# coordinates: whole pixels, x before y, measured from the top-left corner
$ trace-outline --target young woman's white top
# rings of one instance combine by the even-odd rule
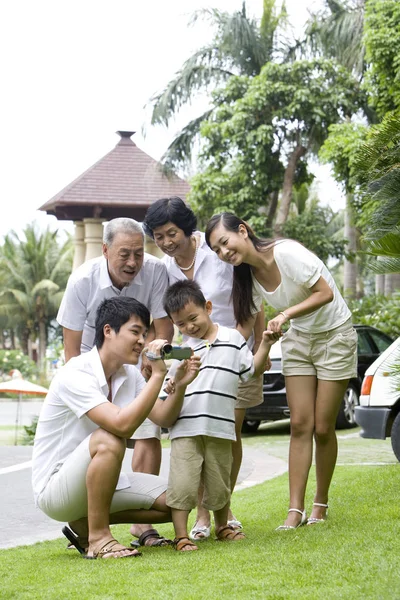
[[[309,297],[312,293],[310,289],[322,276],[327,282],[334,294],[333,301],[316,310],[310,314],[300,317],[291,319],[291,326],[298,330],[311,333],[317,333],[333,329],[341,325],[351,317],[351,313],[337,287],[331,274],[322,261],[315,255],[298,242],[291,240],[277,240],[272,250],[276,264],[280,272],[281,282],[275,290],[271,292],[266,291],[253,275],[253,299],[256,307],[260,307],[263,299],[279,312],[300,303]]]

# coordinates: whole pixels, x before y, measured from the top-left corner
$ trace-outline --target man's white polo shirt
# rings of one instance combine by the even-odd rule
[[[76,331],[83,331],[81,347],[81,352],[88,352],[94,346],[96,310],[103,299],[119,296],[131,297],[143,303],[149,310],[153,319],[159,319],[167,316],[163,306],[163,297],[168,285],[168,275],[165,266],[161,260],[145,252],[142,267],[131,283],[120,290],[114,286],[109,276],[106,259],[102,256],[85,262],[71,274],[57,315],[57,321],[61,326]]]
[[[85,438],[99,427],[85,414],[93,408],[107,401],[108,386],[98,351],[95,346],[91,351],[69,360],[67,364],[58,371],[51,384],[40,414],[34,443],[32,465],[32,482],[35,500],[45,487],[52,474],[58,470],[66,459]],[[112,377],[112,402],[118,406],[123,406],[133,401],[145,385],[145,381],[138,369],[132,365],[123,365]]]

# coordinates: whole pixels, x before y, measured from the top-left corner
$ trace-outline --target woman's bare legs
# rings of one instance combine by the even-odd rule
[[[309,471],[312,461],[313,438],[314,428],[314,415],[317,390],[317,380],[315,376],[290,376],[285,378],[288,403],[290,411],[290,424],[291,430],[289,452],[289,480],[290,508],[304,509],[305,493]],[[284,524],[290,526],[297,526],[302,518],[298,512],[289,512]]]
[[[327,381],[319,380],[318,384],[317,397],[315,409],[315,429],[314,436],[316,445],[315,449],[316,471],[317,488],[314,500],[316,503],[328,504],[328,493],[337,458],[337,441],[335,429],[337,416],[346,388],[348,384],[348,380],[335,381]],[[326,516],[326,508],[319,506],[313,506],[311,517],[320,519]]]

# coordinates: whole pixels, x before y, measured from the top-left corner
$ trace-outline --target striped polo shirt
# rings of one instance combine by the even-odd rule
[[[246,381],[252,377],[254,370],[254,363],[253,356],[241,334],[235,329],[219,326],[217,335],[212,345],[205,340],[189,338],[186,342],[201,359],[201,366],[198,375],[194,381],[187,386],[182,409],[176,422],[170,429],[170,439],[203,435],[220,438],[229,439],[235,441],[235,421],[234,410],[239,380]],[[180,361],[174,361],[167,375],[167,379],[173,376]]]

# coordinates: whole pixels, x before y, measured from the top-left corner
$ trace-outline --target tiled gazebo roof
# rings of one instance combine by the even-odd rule
[[[137,147],[130,137],[136,132],[122,131],[117,131],[121,138],[116,147],[76,179],[38,209],[55,216],[60,220],[81,220],[85,218],[102,218],[106,220],[121,216],[130,217],[142,222],[148,207],[157,199],[168,196],[179,196],[184,199],[189,191],[189,183],[175,175],[168,177],[162,173],[159,163]]]

